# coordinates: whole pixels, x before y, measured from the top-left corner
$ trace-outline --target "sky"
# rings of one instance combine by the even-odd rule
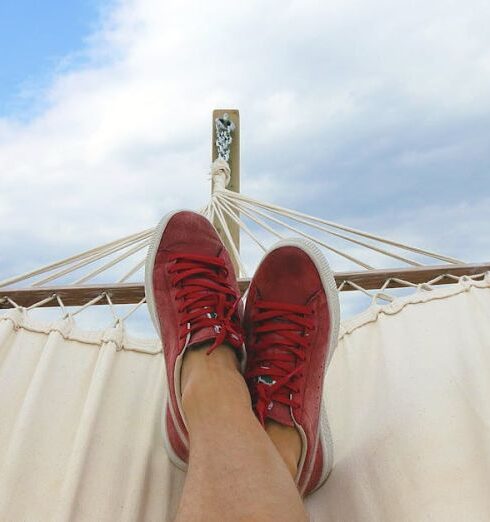
[[[2,53],[0,76],[0,116],[20,119],[24,121],[32,115],[30,102],[40,94],[36,91],[41,87],[47,87],[52,76],[78,63],[83,54],[85,40],[96,26],[100,18],[102,5],[93,0],[64,2],[60,0],[43,2],[31,0],[19,0],[15,2],[4,2],[0,4],[0,46]]]
[[[473,262],[490,260],[490,239],[487,231],[490,203],[490,5],[486,0],[389,2],[384,0],[300,1],[274,0],[238,2],[183,0],[174,3],[163,0],[76,1],[72,2],[21,0],[0,5],[0,276],[11,275],[151,226],[169,209],[201,207],[208,199],[212,109],[224,106],[241,110],[241,159],[242,193]]]

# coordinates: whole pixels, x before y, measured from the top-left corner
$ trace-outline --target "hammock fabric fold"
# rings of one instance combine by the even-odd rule
[[[339,344],[326,379],[325,391],[335,448],[335,466],[326,484],[305,501],[315,521],[364,522],[441,520],[482,522],[490,519],[490,451],[490,277],[480,281],[462,281],[448,289],[417,291],[386,306],[375,306],[344,324]],[[163,449],[160,428],[165,374],[159,342],[128,339],[121,327],[98,332],[83,332],[70,320],[50,324],[34,322],[23,310],[11,310],[0,318],[0,521],[157,521],[173,519],[185,475],[170,464]]]

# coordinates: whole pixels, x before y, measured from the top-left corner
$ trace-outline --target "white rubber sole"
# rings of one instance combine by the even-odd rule
[[[321,281],[327,297],[328,303],[330,326],[328,345],[329,348],[325,365],[325,372],[327,371],[337,344],[340,321],[340,308],[337,288],[333,274],[325,257],[313,242],[300,238],[287,238],[277,242],[269,249],[264,258],[271,252],[280,248],[289,246],[296,247],[304,251],[310,258],[313,262],[320,276]],[[325,405],[322,396],[319,427],[318,442],[322,443],[324,459],[323,473],[316,487],[312,492],[319,488],[327,479],[333,465],[333,442]],[[301,435],[304,451],[303,449],[298,469],[297,482],[302,472],[306,455],[306,436],[301,426],[296,423],[296,426]],[[309,475],[305,476],[304,487],[308,485],[313,469],[312,465]],[[294,421],[293,411],[291,411],[292,416]]]
[[[183,210],[178,210],[169,213],[163,217],[155,229],[148,251],[145,266],[145,290],[146,300],[152,321],[162,343],[162,349],[164,349],[164,343],[156,308],[153,286],[153,271],[156,257],[162,236],[170,219],[176,214]],[[174,451],[169,440],[166,425],[166,409],[168,407],[175,426],[184,445],[188,445],[184,435],[180,430],[171,404],[167,399],[161,422],[161,430],[165,449],[172,463],[184,472],[187,468],[187,463],[180,458]]]
[[[156,257],[162,236],[169,221],[175,215],[183,210],[178,210],[169,213],[164,216],[156,227],[149,246],[145,263],[145,294],[148,307],[153,324],[163,344],[163,342],[158,316],[156,311],[153,287],[153,271]]]

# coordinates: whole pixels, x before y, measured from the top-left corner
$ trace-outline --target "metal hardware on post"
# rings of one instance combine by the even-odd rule
[[[239,111],[234,109],[219,109],[213,111],[212,120],[212,127],[213,131],[212,140],[212,161],[214,162],[217,158],[221,158],[227,162],[231,171],[230,181],[226,187],[229,190],[240,193],[240,130]],[[225,217],[235,247],[239,252],[240,246],[240,236],[239,225],[228,216]],[[214,225],[228,250],[231,250],[229,243],[217,219],[215,217]],[[238,278],[239,272],[239,268],[234,260],[233,260],[236,273]],[[238,218],[238,212],[235,213]]]
[[[232,134],[235,130],[236,126],[230,118],[228,113],[224,113],[223,116],[215,119],[215,125],[216,139],[215,144],[218,156],[229,163],[230,159],[231,147],[233,140]]]

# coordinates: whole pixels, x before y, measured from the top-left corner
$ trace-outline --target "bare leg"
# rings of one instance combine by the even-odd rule
[[[244,380],[238,370],[235,354],[228,347],[220,346],[208,357],[203,349],[189,352],[185,357],[182,373],[182,401],[190,438],[190,450],[189,467],[177,516],[177,522],[216,521],[232,522],[245,521],[303,522],[308,518],[300,496],[287,466],[252,411],[249,394]]]
[[[266,431],[285,463],[293,478],[296,478],[298,464],[301,454],[302,445],[301,438],[296,428],[282,425],[268,418],[265,423]]]

